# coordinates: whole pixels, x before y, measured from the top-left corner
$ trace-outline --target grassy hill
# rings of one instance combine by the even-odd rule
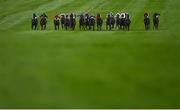
[[[180,30],[179,20],[180,0],[16,0],[0,0],[0,108],[180,108],[180,59]],[[125,11],[130,13],[132,20],[131,31],[128,32],[115,30],[111,31],[94,32],[90,31],[79,31],[77,27],[75,31],[54,31],[52,20],[53,16],[61,12],[66,13],[71,12],[82,13],[88,11],[94,14],[100,12],[105,20],[105,14],[111,11],[116,12],[121,12]],[[31,16],[33,12],[39,13],[46,12],[49,17],[47,31],[32,31],[30,27]],[[156,31],[144,31],[143,18],[143,13],[147,10],[151,15],[155,12],[161,12],[160,23],[160,30]]]

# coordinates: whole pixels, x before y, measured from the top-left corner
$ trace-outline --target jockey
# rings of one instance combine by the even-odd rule
[[[126,14],[125,13],[121,13],[121,18],[125,18],[126,16]]]
[[[110,17],[114,17],[114,15],[111,11],[109,14],[110,14]]]
[[[72,12],[70,15],[70,18],[74,18],[72,17],[74,16]]]
[[[57,14],[55,17],[54,15],[54,20],[60,20],[60,18]]]
[[[144,15],[144,19],[147,18],[149,18],[149,13],[145,12]]]
[[[160,14],[158,13],[154,13],[154,18],[159,18]]]
[[[76,19],[76,15],[77,14],[73,13],[73,19]]]
[[[33,19],[37,19],[38,18],[36,14],[34,12],[32,18]]]
[[[128,19],[130,19],[129,13],[125,13],[125,17]]]
[[[67,13],[66,18],[67,20],[69,17]]]
[[[65,16],[67,14],[64,13],[62,13],[57,16]]]
[[[83,13],[82,15],[81,13],[80,17],[84,17]]]
[[[47,20],[48,16],[44,13],[39,17],[45,17]]]
[[[106,18],[111,17],[111,13],[108,13],[106,16]]]
[[[95,19],[95,16],[90,16],[90,19]]]
[[[114,16],[116,17],[120,17],[120,13],[118,13]]]
[[[85,15],[85,19],[89,19],[89,14],[87,12]]]

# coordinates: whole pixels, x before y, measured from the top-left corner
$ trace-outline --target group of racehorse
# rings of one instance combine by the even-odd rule
[[[62,30],[63,29],[68,30],[75,30],[76,24],[76,18],[79,17],[79,29],[82,30],[91,30],[95,31],[95,27],[97,27],[97,30],[100,31],[102,30],[103,22],[104,21],[99,12],[96,16],[88,14],[89,13],[78,15],[77,16],[73,13],[70,14],[65,14],[57,15],[55,16],[53,21],[54,23],[54,28],[55,30],[59,30],[61,25]],[[130,19],[130,15],[127,13],[118,13],[115,15],[112,14],[114,13],[108,13],[106,17],[105,23],[106,25],[106,30],[112,30],[113,28],[121,30],[125,30],[129,31],[130,29],[131,20]],[[41,30],[46,30],[47,19],[48,19],[47,15],[45,13],[40,16],[40,22]],[[158,13],[154,13],[153,17],[153,21],[154,29],[158,29],[159,25],[159,18],[160,14]],[[145,29],[148,30],[150,29],[150,21],[149,14],[147,13],[144,14],[144,19]],[[33,30],[37,30],[38,24],[38,18],[36,14],[33,14],[32,21],[32,28]]]
[[[154,13],[153,16],[153,29],[158,30],[159,26],[159,19],[160,13]],[[145,30],[149,30],[150,28],[150,18],[148,13],[146,13],[148,12],[144,13],[144,20]]]

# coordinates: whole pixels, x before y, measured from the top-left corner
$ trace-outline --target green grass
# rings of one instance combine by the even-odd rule
[[[46,0],[41,0],[37,1],[31,0],[19,0],[15,2],[12,0],[1,0],[0,3],[0,108],[180,108],[180,67],[180,41],[179,22],[180,14],[178,16],[180,0],[90,0],[58,0],[54,1]],[[107,12],[111,11],[115,12],[128,11],[132,17],[131,31],[127,32],[123,31],[104,31],[100,32],[84,31],[79,31],[78,28],[74,31],[53,31],[52,17],[59,12],[75,12],[80,13],[85,11],[89,11],[94,14],[98,12],[102,13],[104,19]],[[30,31],[30,19],[33,12],[40,13],[44,11],[49,14],[48,31]],[[160,30],[156,31],[144,31],[143,20],[143,13],[148,10],[152,14],[157,11],[161,13],[160,22]]]

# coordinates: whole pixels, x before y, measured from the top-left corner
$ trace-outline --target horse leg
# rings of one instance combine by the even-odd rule
[[[34,29],[33,26],[34,28],[33,22],[31,26],[32,30]]]
[[[41,30],[43,30],[43,26],[41,24]]]
[[[128,24],[128,32],[130,29],[130,24]]]
[[[83,25],[83,30],[85,30],[85,25]]]
[[[61,28],[63,29],[63,24],[61,24]]]
[[[157,31],[159,28],[159,23],[157,23]]]
[[[81,28],[81,24],[79,24],[79,29],[82,30]]]
[[[54,24],[54,28],[56,31],[56,24]]]
[[[34,25],[34,28],[32,29],[36,30],[37,26],[38,25]]]
[[[44,29],[45,31],[46,29],[46,23]]]

